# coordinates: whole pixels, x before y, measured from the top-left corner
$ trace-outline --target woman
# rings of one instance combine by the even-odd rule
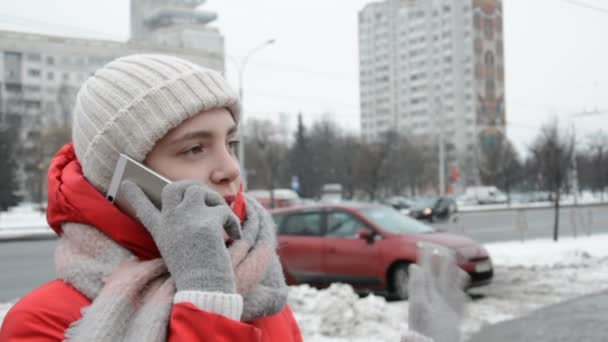
[[[74,112],[73,142],[63,147],[50,163],[47,220],[59,236],[55,257],[58,279],[35,290],[21,299],[6,316],[0,334],[0,341],[223,341],[302,341],[299,328],[287,304],[287,289],[276,253],[276,243],[272,219],[258,203],[243,195],[238,163],[235,156],[239,110],[239,99],[219,74],[175,57],[160,55],[132,55],[114,60],[99,70],[83,84],[77,96]],[[126,181],[121,186],[135,217],[125,214],[104,198],[120,152],[125,154],[172,180],[162,193],[162,210],[157,210],[136,184]]]

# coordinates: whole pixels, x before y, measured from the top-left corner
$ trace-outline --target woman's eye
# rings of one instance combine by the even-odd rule
[[[195,146],[194,146],[182,151],[181,154],[186,155],[192,155],[196,154],[201,153],[205,150],[203,148],[201,145],[197,145]]]
[[[232,141],[231,141],[228,143],[229,147],[230,148],[232,153],[236,153],[239,145],[240,143],[240,141],[236,140]]]

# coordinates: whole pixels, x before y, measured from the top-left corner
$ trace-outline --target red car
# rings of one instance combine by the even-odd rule
[[[433,243],[447,247],[455,253],[458,265],[470,275],[469,288],[489,284],[493,276],[493,269],[490,257],[484,247],[467,237],[437,232],[431,227],[403,215],[391,207],[375,204],[353,203],[340,203],[283,208],[271,211],[277,225],[279,246],[278,251],[287,281],[290,285],[309,284],[318,287],[324,287],[333,282],[350,283],[358,292],[374,292],[398,299],[407,299],[408,265],[416,262],[417,250],[420,243]]]

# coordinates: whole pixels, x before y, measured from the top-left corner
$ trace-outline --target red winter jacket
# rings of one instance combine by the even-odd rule
[[[49,200],[47,214],[48,222],[57,233],[61,235],[61,222],[75,222],[93,225],[124,247],[130,250],[141,259],[159,258],[159,253],[151,237],[144,227],[109,203],[84,177],[74,153],[73,146],[69,144],[62,148],[52,161],[49,171]],[[71,324],[81,318],[81,310],[91,304],[91,300],[62,280],[55,280],[31,292],[14,305],[6,316],[0,331],[0,342],[51,341],[64,341],[65,332]],[[214,313],[201,310],[189,303],[178,303],[173,306],[169,324],[168,341],[221,341],[298,342],[302,341],[301,333],[290,309],[286,306],[282,312],[250,322],[239,322]],[[236,209],[237,213],[244,214],[244,206]]]

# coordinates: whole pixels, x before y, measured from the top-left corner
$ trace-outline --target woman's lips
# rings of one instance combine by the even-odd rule
[[[236,200],[236,196],[234,195],[226,195],[228,196],[224,196],[224,198],[226,202],[228,205],[232,205],[232,203]]]

